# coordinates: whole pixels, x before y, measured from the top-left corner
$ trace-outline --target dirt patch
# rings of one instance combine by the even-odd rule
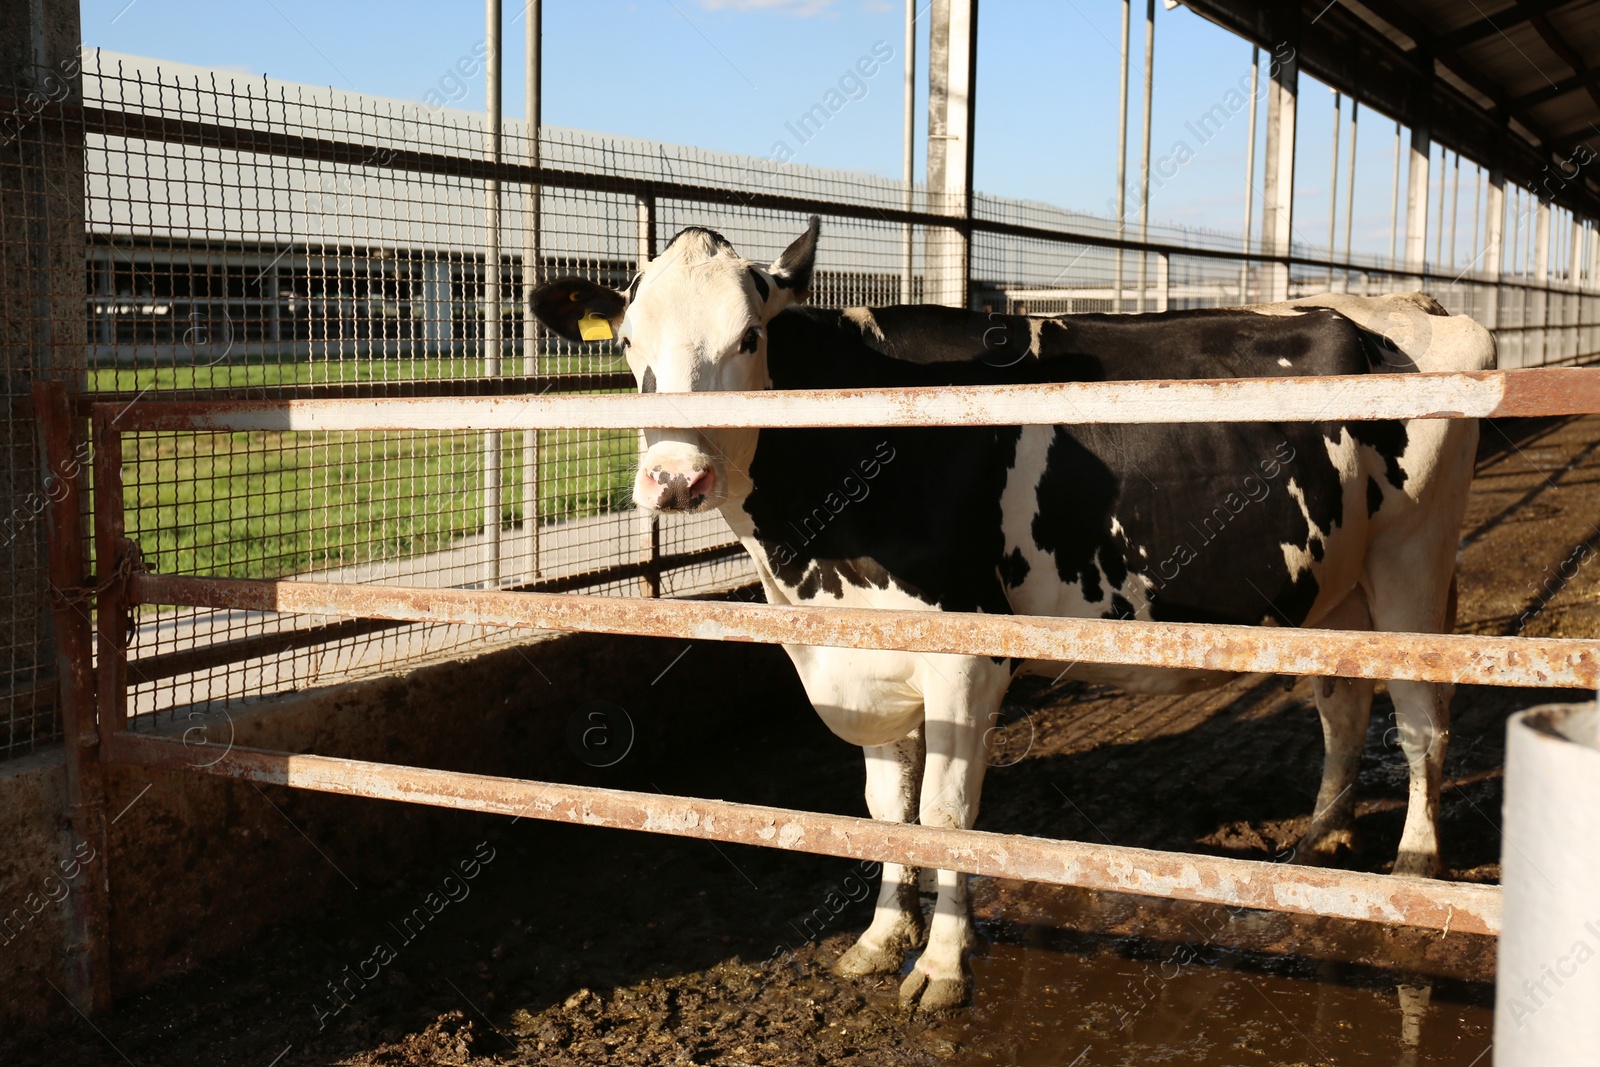
[[[352,870],[360,903],[312,921],[281,927],[241,952],[122,1003],[92,1027],[82,1019],[0,1049],[0,1062],[20,1064],[490,1065],[819,1064],[1355,1063],[1473,1064],[1489,1046],[1493,941],[976,879],[973,893],[984,945],[973,1006],[943,1018],[910,1017],[896,1002],[897,977],[839,980],[828,968],[869,916],[862,871],[847,861],[635,834],[458,815],[444,821],[428,860],[396,879],[368,884]],[[1098,687],[1017,688],[1007,714],[1004,756],[985,786],[982,829],[1279,861],[1307,823],[1321,767],[1321,735],[1307,683],[1268,679],[1191,697],[1126,697]],[[569,780],[860,815],[860,754],[828,734],[808,707],[785,659],[777,650],[695,644],[693,672],[668,671],[633,717],[638,734],[628,758],[602,769],[571,758]],[[1600,418],[1485,428],[1485,453],[1463,547],[1459,626],[1467,632],[1593,633],[1600,572],[1585,553],[1600,506]],[[1515,710],[1572,694],[1464,687],[1457,694],[1442,813],[1446,861],[1458,879],[1497,879],[1504,721]],[[1406,763],[1389,741],[1393,710],[1380,692],[1359,783],[1356,867],[1381,871],[1391,864],[1404,813]],[[660,642],[652,674],[681,654],[682,645]]]

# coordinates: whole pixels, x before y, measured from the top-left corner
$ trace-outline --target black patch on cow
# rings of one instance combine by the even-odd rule
[[[1404,447],[1399,424],[1218,423],[1053,427],[1030,531],[1035,546],[1053,556],[1059,581],[1074,583],[1107,618],[1134,617],[1138,609],[1118,592],[1131,575],[1141,576],[1153,618],[1174,621],[1303,624],[1320,591],[1316,575],[1344,513],[1345,488],[1325,446],[1346,428],[1383,455]],[[806,598],[857,588],[897,589],[946,610],[1008,613],[1030,570],[1022,553],[1004,543],[1001,500],[1022,432],[1018,427],[762,430],[749,472],[754,486],[746,504],[774,577]],[[1175,312],[1142,316],[1083,315],[1041,323],[1038,351],[1010,361],[993,359],[1002,330],[1008,344],[1030,345],[1033,331],[1027,319],[930,307],[874,308],[880,340],[837,311],[795,307],[768,323],[768,365],[775,389],[848,388],[1282,375],[1279,357],[1292,358],[1295,374],[1367,374],[1364,332],[1327,308],[1271,317],[1244,311]],[[1282,545],[1303,549],[1316,564],[1291,573]]]
[[[1375,478],[1369,476],[1367,483],[1367,509],[1369,518],[1379,511],[1383,502],[1383,492]]]
[[[652,368],[647,366],[641,379],[640,393],[652,393],[656,391],[656,379]]]
[[[1038,484],[1038,510],[1033,519],[1031,532],[1037,547],[1053,554],[1059,579],[1066,585],[1079,585],[1087,602],[1097,604],[1105,600],[1097,558],[1116,563],[1123,579],[1127,576],[1119,545],[1114,544],[1111,531],[1112,512],[1119,495],[1119,480],[1109,467],[1080,442],[1077,436],[1066,427],[1057,427],[1049,449],[1046,469]],[[1122,582],[1108,573],[1106,577],[1115,590]]]
[[[764,303],[768,300],[770,292],[770,288],[767,281],[760,271],[752,267],[749,272],[753,284],[758,294],[760,300]]]
[[[1101,618],[1124,620],[1132,620],[1137,616],[1132,605],[1119,593],[1113,593],[1111,597],[1111,607],[1102,614]]]
[[[1019,548],[1013,548],[1011,552],[1003,557],[999,568],[1001,581],[1008,589],[1014,589],[1022,585],[1030,571],[1030,566]]]
[[[732,245],[723,235],[716,231],[708,228],[697,226],[688,226],[675,233],[667,243],[666,248],[670,248],[687,235],[696,234],[704,236],[714,246],[720,251],[724,250],[736,254],[736,251]]]
[[[1363,421],[1346,424],[1352,436],[1358,442],[1371,448],[1384,460],[1386,480],[1396,489],[1404,488],[1407,477],[1399,462],[1408,444],[1408,434],[1404,424],[1396,421]]]

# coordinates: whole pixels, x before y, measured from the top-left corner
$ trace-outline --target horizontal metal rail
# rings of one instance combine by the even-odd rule
[[[581,427],[592,429],[667,428],[925,426],[1334,421],[1429,418],[1545,416],[1600,412],[1600,371],[1580,368],[1540,368],[1508,371],[1160,381],[1073,382],[1023,385],[744,392],[710,392],[507,397],[477,396],[218,403],[149,401],[133,405],[98,404],[94,411],[117,431],[208,431],[503,430]]]
[[[218,758],[211,746],[196,750],[180,739],[118,734],[106,745],[112,762],[191,772],[300,789],[559,822],[631,830],[1021,880],[1214,904],[1495,936],[1502,920],[1499,887],[1409,878],[898,823],[729,802],[552,783],[235,747]]]
[[[126,406],[150,397],[172,403],[281,403],[294,401],[536,394],[552,396],[612,390],[636,390],[636,382],[630,371],[621,371],[487,378],[425,379],[379,379],[357,382],[308,383],[282,386],[242,386],[179,390],[98,391],[73,394],[74,414],[88,416],[94,404]]]
[[[700,185],[648,177],[560,169],[506,160],[496,162],[476,156],[292,134],[280,129],[232,125],[169,114],[56,102],[49,106],[67,122],[80,124],[85,133],[344,165],[581,190],[788,212],[927,226],[1160,255],[1285,264],[1324,270],[1354,270],[1454,283],[1462,281],[1562,294],[1594,291],[1552,286],[1514,277],[1489,278],[1465,271],[1442,271],[1437,263],[1412,268],[1401,262],[1275,254],[1258,247],[1243,254],[1238,248],[1120,239],[1112,235],[1073,231],[980,217],[952,216],[887,204],[853,203],[720,186]]]
[[[130,660],[127,673],[129,685],[142,685],[258,658],[273,656],[413,625],[413,621],[354,617],[334,623],[307,626]],[[665,573],[743,556],[744,546],[735,542],[682,552],[663,554],[651,560],[639,560],[509,587],[504,591],[558,593],[582,590],[637,578],[658,570]]]
[[[134,574],[128,581],[129,602],[556,630],[950,654],[1113,665],[1153,665],[1214,671],[1387,679],[1510,686],[1600,688],[1600,640],[1391,633],[938,612],[694,602],[564,594],[524,593]]]

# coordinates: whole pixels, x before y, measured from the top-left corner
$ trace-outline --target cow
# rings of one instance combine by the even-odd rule
[[[672,513],[719,511],[752,558],[768,603],[1441,633],[1452,626],[1455,556],[1478,435],[1473,420],[820,429],[647,429],[632,491],[638,507]],[[617,337],[641,392],[854,388],[1486,370],[1495,360],[1488,331],[1417,293],[1369,299],[1340,295],[1230,309],[1034,317],[932,306],[826,309],[807,306],[820,229],[817,219],[768,267],[744,259],[720,233],[694,226],[680,231],[622,292],[571,276],[539,285],[532,300],[539,320],[567,340]],[[867,805],[874,819],[972,828],[986,766],[984,735],[1017,671],[1109,682],[1133,691],[1186,692],[1227,682],[1226,672],[1059,662],[1018,664],[990,657],[785,645],[811,703],[835,734],[865,750]],[[834,967],[842,975],[897,972],[908,950],[927,943],[901,988],[902,1000],[927,1011],[958,1007],[970,993],[967,955],[974,942],[964,876],[940,870],[931,922],[924,926],[917,871],[887,862],[872,922]],[[1408,810],[1393,874],[1431,877],[1439,872],[1438,802],[1452,686],[1391,681],[1400,744],[1410,764]],[[1312,820],[1296,855],[1322,863],[1351,845],[1356,780],[1374,692],[1371,680],[1326,678],[1315,684],[1326,760]]]

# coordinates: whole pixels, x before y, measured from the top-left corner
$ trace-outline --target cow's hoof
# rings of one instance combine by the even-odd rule
[[[914,968],[901,985],[899,994],[902,1005],[922,1012],[937,1012],[959,1008],[967,1002],[971,985],[965,977],[932,977],[919,968]]]
[[[904,949],[868,945],[863,941],[859,941],[840,957],[834,966],[835,973],[844,976],[857,977],[875,974],[892,973],[898,971],[904,959]]]
[[[1309,832],[1296,843],[1289,862],[1313,866],[1327,866],[1336,865],[1347,859],[1355,850],[1355,835],[1351,828],[1320,830]]]
[[[1426,878],[1437,878],[1441,872],[1443,866],[1436,852],[1403,851],[1399,853],[1391,873],[1396,876]]]

